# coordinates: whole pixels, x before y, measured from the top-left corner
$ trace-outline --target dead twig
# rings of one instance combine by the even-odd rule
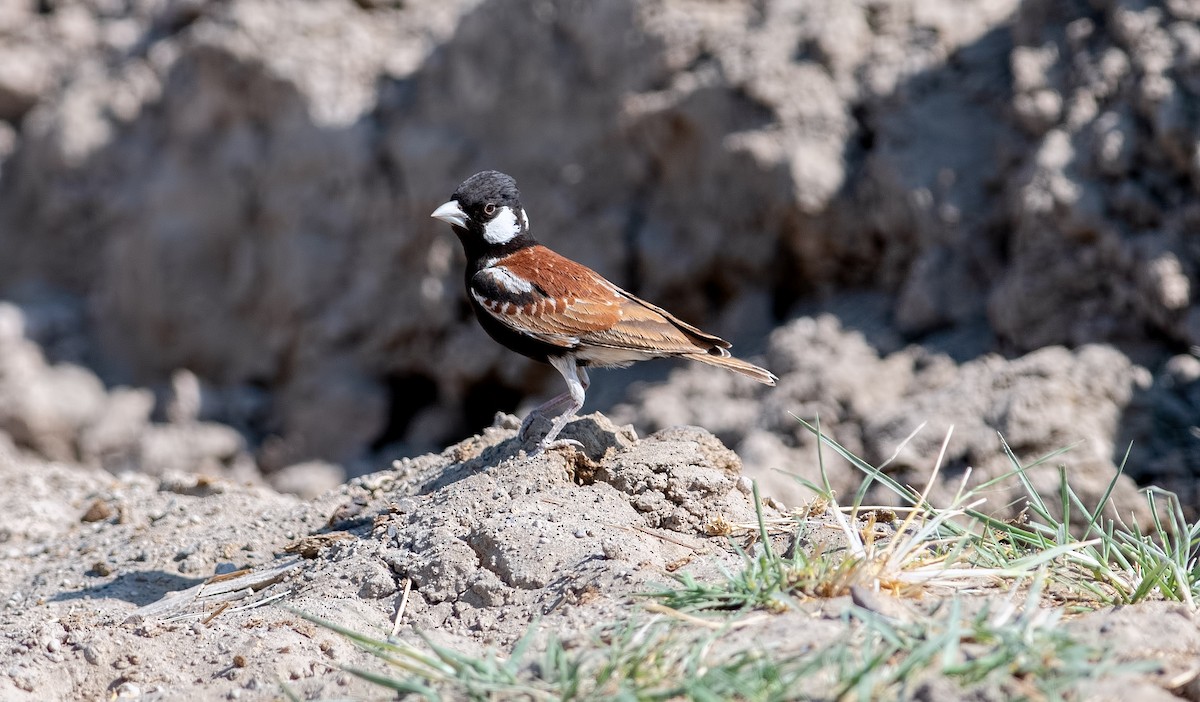
[[[225,601],[218,606],[214,611],[201,621],[202,625],[207,627],[214,619],[230,607],[232,601]]]
[[[407,606],[411,587],[411,578],[405,577],[401,597],[396,611],[390,635],[391,638],[397,635],[399,627]]]

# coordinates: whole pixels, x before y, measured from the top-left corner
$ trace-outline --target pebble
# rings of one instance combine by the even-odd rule
[[[614,541],[605,539],[601,546],[604,558],[611,560],[620,559],[626,555],[626,550],[618,543]]]
[[[584,538],[588,535],[586,530],[582,529],[578,529],[572,534],[577,538]]]
[[[84,645],[82,652],[85,659],[90,665],[98,665],[100,662],[100,652],[95,645],[90,644],[85,646]]]
[[[87,522],[97,522],[107,520],[116,514],[116,510],[107,502],[101,499],[96,499],[82,516],[80,521]]]

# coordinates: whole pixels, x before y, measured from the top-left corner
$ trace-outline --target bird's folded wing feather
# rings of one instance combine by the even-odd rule
[[[512,329],[557,346],[572,348],[582,343],[661,354],[674,354],[706,352],[723,354],[727,343],[677,319],[668,313],[620,289],[590,269],[539,245],[513,253],[493,267],[483,269],[471,279],[471,292],[482,309]]]

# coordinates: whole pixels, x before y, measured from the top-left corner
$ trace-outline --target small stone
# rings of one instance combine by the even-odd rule
[[[575,538],[585,538],[588,534],[586,530],[582,529],[577,529],[574,533]]]
[[[365,573],[361,574],[359,596],[366,599],[378,599],[392,595],[397,589],[397,584],[390,570],[382,564],[370,564]]]
[[[81,521],[87,523],[103,521],[109,519],[117,513],[112,506],[105,501],[100,499],[95,499],[81,518]]]
[[[611,560],[621,559],[627,555],[626,549],[616,541],[606,539],[602,543],[601,547],[604,558]]]
[[[82,652],[85,660],[92,665],[99,665],[101,658],[100,652],[96,645],[92,644],[89,644],[83,647]]]

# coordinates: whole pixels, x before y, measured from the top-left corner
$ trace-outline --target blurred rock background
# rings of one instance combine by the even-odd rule
[[[437,449],[490,423],[494,411],[522,409],[557,390],[558,376],[491,343],[471,318],[461,287],[461,254],[451,232],[427,216],[470,173],[492,167],[516,176],[540,240],[756,355],[783,378],[779,389],[752,387],[717,371],[659,362],[596,375],[588,405],[644,430],[695,422],[715,432],[780,494],[799,497],[782,471],[815,476],[815,442],[788,413],[810,418],[868,460],[884,461],[922,421],[928,426],[892,463],[900,478],[922,485],[951,422],[950,488],[968,465],[987,477],[1007,467],[996,431],[1026,460],[1079,442],[1061,461],[1083,494],[1098,497],[1134,441],[1117,501],[1136,505],[1135,480],[1177,490],[1197,508],[1200,310],[1192,295],[1200,261],[1200,1],[1038,0],[357,0],[0,0],[0,440],[44,460],[92,462],[116,470],[217,472],[308,494],[402,456]],[[847,472],[834,477],[843,492],[858,480]]]

